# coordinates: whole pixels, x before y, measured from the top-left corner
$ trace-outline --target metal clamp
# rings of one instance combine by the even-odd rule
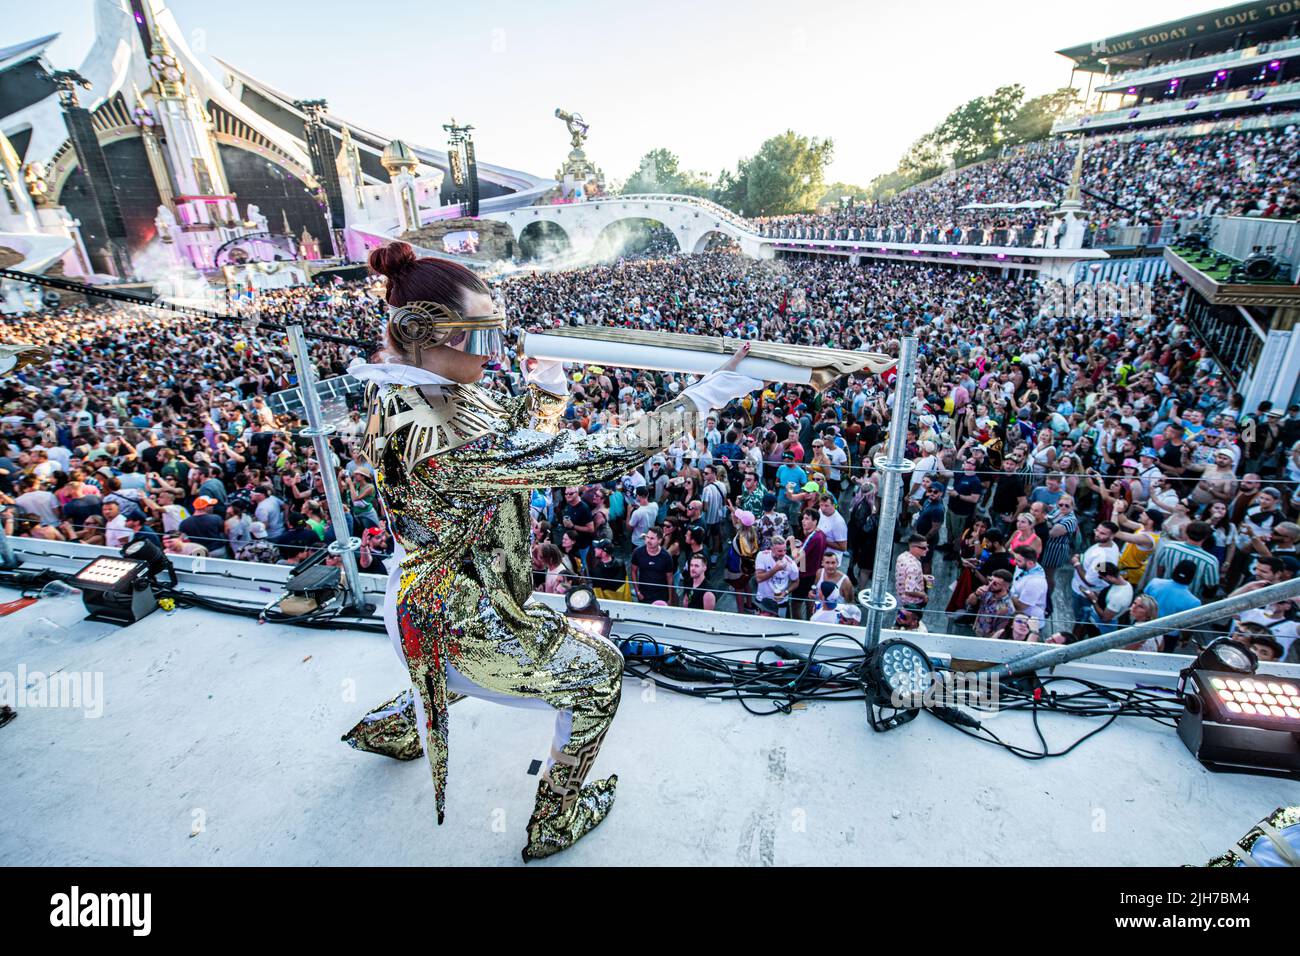
[[[904,474],[912,472],[915,468],[915,464],[912,460],[905,458],[901,459],[897,464],[890,461],[887,455],[882,454],[876,456],[873,460],[873,464],[879,469],[885,471],[889,471],[900,474]]]

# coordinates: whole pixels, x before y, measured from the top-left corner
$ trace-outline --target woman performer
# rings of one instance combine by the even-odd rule
[[[558,712],[551,756],[540,782],[523,852],[525,862],[567,849],[603,820],[612,805],[617,776],[585,782],[618,705],[623,661],[615,644],[572,627],[562,614],[532,602],[533,580],[529,549],[531,489],[590,484],[619,478],[701,423],[701,415],[764,384],[733,370],[749,351],[747,344],[715,371],[637,423],[584,436],[557,428],[568,398],[562,364],[542,361],[524,369],[528,394],[511,398],[478,387],[488,363],[500,359],[506,318],[479,277],[458,263],[416,256],[408,244],[396,242],[371,252],[370,268],[388,278],[385,298],[390,307],[384,349],[368,364],[354,363],[349,373],[367,383],[368,422],[363,445],[402,552],[389,580],[384,612],[388,634],[408,670],[414,689],[375,709],[343,739],[356,748],[407,759],[427,754],[434,779],[438,823],[444,822],[449,694],[463,694],[518,706],[550,708]]]

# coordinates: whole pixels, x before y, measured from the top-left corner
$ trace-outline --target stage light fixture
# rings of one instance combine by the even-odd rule
[[[147,575],[153,585],[157,585],[159,576],[166,575],[168,579],[167,583],[169,587],[174,588],[178,585],[178,580],[173,566],[165,551],[147,538],[137,538],[123,546],[120,553],[124,559],[141,562],[147,565]]]
[[[591,635],[608,638],[612,628],[612,620],[608,614],[602,611],[593,590],[585,586],[576,586],[565,593],[566,618],[577,629]]]
[[[1265,774],[1300,778],[1300,688],[1295,681],[1256,673],[1257,660],[1250,650],[1224,637],[1205,648],[1191,666],[1180,673],[1179,689],[1185,708],[1178,721],[1178,736],[1203,765],[1212,771]]]
[[[931,685],[933,669],[928,656],[922,649],[907,641],[892,640],[879,644],[868,656],[863,673],[869,719],[873,730],[880,732],[891,730],[915,718],[923,705],[924,695]]]
[[[1251,649],[1227,637],[1222,637],[1211,642],[1202,650],[1192,665],[1194,669],[1221,671],[1227,671],[1238,674],[1254,674],[1258,665],[1258,659]]]
[[[151,613],[158,606],[148,580],[149,565],[145,561],[114,557],[98,557],[81,569],[72,577],[72,583],[82,591],[84,604],[89,612],[88,619],[109,621],[124,624],[134,623]]]

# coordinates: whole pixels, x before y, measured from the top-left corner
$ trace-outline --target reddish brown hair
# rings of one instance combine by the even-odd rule
[[[401,306],[413,301],[433,301],[460,312],[464,307],[463,302],[465,292],[490,294],[488,287],[473,271],[457,263],[447,260],[417,257],[412,247],[405,242],[396,241],[376,249],[369,254],[369,266],[372,271],[386,277],[385,301],[392,306]]]
[[[370,270],[386,277],[385,301],[391,306],[399,307],[414,301],[433,301],[459,312],[464,309],[464,297],[466,293],[490,294],[490,290],[478,275],[460,264],[447,260],[416,256],[412,247],[405,242],[395,241],[371,251],[368,261]],[[384,342],[387,351],[400,355],[405,354],[393,338],[390,330],[386,329]],[[382,351],[371,358],[378,361]]]

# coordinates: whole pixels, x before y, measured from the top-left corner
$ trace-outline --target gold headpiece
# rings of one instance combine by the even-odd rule
[[[429,301],[414,301],[390,310],[389,327],[395,344],[410,355],[417,366],[421,363],[422,350],[446,344],[458,332],[476,333],[504,329],[506,325],[505,313],[497,312],[482,316],[465,316],[440,303]]]

